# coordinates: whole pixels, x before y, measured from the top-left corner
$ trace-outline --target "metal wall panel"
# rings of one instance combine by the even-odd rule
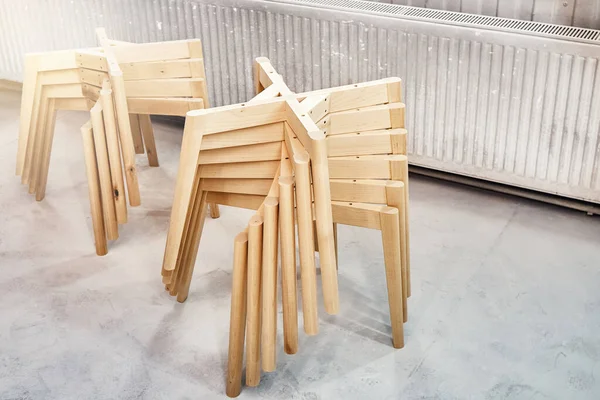
[[[580,1],[578,0],[575,6],[573,17],[573,21],[572,25],[575,26],[586,27],[596,29],[600,29],[600,0],[592,0]]]
[[[512,28],[491,28],[450,21],[434,23],[422,18],[384,16],[362,10],[353,11],[281,1],[247,0],[105,0],[101,2],[72,2],[68,0],[39,0],[36,8],[2,0],[1,25],[12,34],[0,36],[0,78],[20,78],[22,52],[95,45],[94,27],[104,25],[113,38],[138,42],[198,37],[203,40],[210,96],[214,106],[245,101],[253,96],[252,59],[267,55],[295,92],[303,91],[393,76],[403,77],[409,137],[410,162],[417,165],[600,203],[600,47],[597,42],[585,38],[597,36],[597,32],[576,31],[569,40],[560,34],[564,29],[550,27],[550,34],[519,34]],[[28,29],[19,29],[16,21],[27,24]]]
[[[493,16],[567,25],[596,29],[600,29],[600,0],[595,0],[373,0],[379,2],[453,11]]]
[[[575,0],[536,0],[534,3],[532,19],[536,21],[545,21],[565,25],[572,25],[575,6]]]
[[[512,18],[524,20],[533,20],[533,11],[535,6],[536,0],[511,0],[507,1],[497,1],[497,11],[496,16],[507,18]],[[548,20],[539,20],[542,22],[552,22],[554,21]],[[537,0],[537,3],[540,3],[540,0]]]

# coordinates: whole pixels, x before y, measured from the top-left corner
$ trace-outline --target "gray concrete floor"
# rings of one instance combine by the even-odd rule
[[[330,317],[320,310],[320,335],[310,338],[301,333],[298,355],[286,355],[281,348],[281,321],[277,372],[264,374],[259,388],[244,388],[240,398],[304,399],[600,399],[600,219],[566,209],[414,176],[411,181],[412,287],[404,350],[391,348],[382,251],[378,232],[340,226],[340,315]],[[186,304],[179,304],[165,292],[159,278],[182,133],[179,127],[158,124],[155,129],[161,168],[149,168],[143,156],[138,159],[143,206],[130,209],[130,222],[121,227],[121,237],[111,244],[108,256],[95,256],[79,128],[86,118],[85,113],[59,113],[46,200],[37,203],[14,174],[18,126],[19,93],[0,91],[0,399],[223,399],[227,353],[232,237],[245,226],[251,212],[223,207],[220,220],[207,220],[190,295]]]

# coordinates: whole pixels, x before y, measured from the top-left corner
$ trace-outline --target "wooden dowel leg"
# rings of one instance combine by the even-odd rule
[[[405,233],[406,264],[407,297],[410,297],[411,293],[410,264],[410,226],[409,219],[410,221],[409,206],[409,178],[408,161],[406,160],[401,166],[402,180],[404,184],[405,199],[404,204]]]
[[[278,203],[277,198],[270,198],[265,199],[263,211],[264,216],[263,233],[263,244],[262,285],[262,320],[261,353],[262,369],[267,372],[271,372],[275,370],[276,366],[276,345],[277,323],[277,263],[278,241]]]
[[[135,162],[135,149],[131,129],[127,105],[126,93],[122,74],[117,74],[113,73],[111,79],[114,101],[118,124],[120,141],[126,179],[129,202],[130,206],[139,206],[141,203],[137,173]]]
[[[403,183],[398,181],[389,181],[386,186],[386,196],[387,204],[392,207],[397,208],[399,213],[400,235],[400,243],[399,243],[401,255],[402,278],[403,290],[403,319],[406,323],[408,319],[407,298],[408,283],[407,270],[406,237],[407,234],[405,222],[405,187]]]
[[[390,317],[392,329],[393,345],[396,349],[404,347],[403,315],[402,286],[402,274],[400,248],[399,244],[400,240],[399,214],[397,208],[387,207],[380,214],[380,218],[387,284],[389,306],[390,310]]]
[[[186,276],[189,265],[186,261],[189,257],[190,251],[192,247],[191,243],[193,242],[194,229],[201,214],[200,206],[202,201],[202,192],[199,187],[200,179],[198,173],[194,178],[194,184],[185,221],[181,244],[179,248],[179,252],[175,269],[172,274],[170,290],[170,295],[177,296],[184,282],[184,276]],[[181,300],[185,301],[187,295]]]
[[[280,231],[281,261],[282,289],[283,318],[284,338],[284,351],[288,354],[295,354],[298,349],[298,314],[296,280],[296,262],[295,239],[294,207],[293,184],[293,178],[289,177],[279,177],[280,199],[279,211]]]
[[[172,275],[173,271],[165,271],[164,269],[162,270],[161,271],[162,279],[162,283],[164,283],[168,291],[169,290],[170,291],[171,290],[172,280]]]
[[[301,159],[295,156],[294,161],[295,166],[297,218],[298,230],[298,237],[300,257],[302,303],[304,332],[309,335],[316,335],[318,331],[317,288],[313,226],[312,205],[310,179],[310,173],[308,159]]]
[[[248,277],[247,298],[246,363],[246,384],[249,386],[257,386],[260,382],[261,365],[260,364],[260,345],[261,323],[261,278],[262,256],[263,247],[262,243],[263,235],[263,218],[258,215],[254,215],[251,219],[248,225]]]
[[[85,165],[88,182],[88,186],[90,205],[96,250],[96,254],[100,256],[107,254],[107,243],[106,234],[104,226],[103,215],[101,201],[98,172],[96,160],[96,155],[92,133],[91,124],[87,122],[81,129],[83,142]]]
[[[194,175],[194,183],[192,187],[192,192],[189,203],[184,226],[181,243],[178,250],[178,254],[175,268],[172,272],[169,288],[170,295],[175,296],[177,295],[182,283],[182,278],[185,274],[185,261],[188,256],[191,246],[190,244],[193,236],[193,227],[200,213],[199,207],[202,199],[202,194],[199,188],[200,180],[199,174]]]
[[[165,249],[161,274],[165,279],[164,283],[170,283],[174,282],[174,271],[179,261],[179,257],[181,253],[182,240],[190,207],[190,203],[193,198],[194,188],[197,187],[196,182],[198,167],[198,159],[200,148],[202,141],[202,136],[195,134],[194,129],[193,119],[188,119],[185,126],[178,170],[169,227]]]
[[[144,145],[142,137],[141,129],[140,124],[140,119],[138,114],[129,114],[129,117],[131,129],[131,133],[134,145],[135,153],[138,154],[144,154]]]
[[[175,277],[170,283],[166,285],[166,289],[172,297],[173,296],[177,296],[177,291],[176,289],[177,281]]]
[[[408,232],[406,210],[406,200],[398,208],[399,212],[400,234],[400,248],[402,260],[402,271],[403,293],[403,314],[404,322],[407,322],[408,318],[408,304],[407,299],[409,295],[410,287],[410,283],[408,259]],[[404,196],[404,187],[402,193]]]
[[[313,220],[313,240],[315,251],[316,252],[320,251],[319,250],[318,245],[318,239],[316,222],[317,221]]]
[[[103,111],[103,116],[111,174],[113,196],[114,198],[118,224],[123,224],[127,222],[127,205],[124,184],[123,169],[119,144],[114,106],[111,90],[102,90],[100,98]]]
[[[42,104],[46,101],[42,98],[43,90],[40,84],[36,82],[36,87],[34,96],[34,100],[29,127],[29,130],[27,140],[24,151],[23,165],[21,177],[21,182],[26,185],[28,185],[30,181],[30,176],[34,159],[34,151],[36,140],[39,140],[38,131],[38,121],[40,116],[43,115]]]
[[[236,397],[241,393],[243,357],[246,321],[246,303],[248,247],[248,233],[242,232],[236,236],[234,243],[234,254],[233,277],[231,300],[228,363],[226,389],[227,396],[232,397]]]
[[[42,163],[42,154],[47,132],[46,129],[47,122],[49,118],[48,111],[50,100],[44,96],[42,96],[41,103],[39,109],[39,115],[36,121],[34,138],[35,138],[33,145],[30,161],[29,174],[29,188],[28,192],[31,194],[35,193]]]
[[[16,165],[16,175],[22,175],[23,171],[26,150],[29,138],[30,125],[32,121],[32,114],[35,102],[35,96],[37,88],[38,65],[38,56],[27,53],[24,58],[23,83],[21,99],[19,132],[18,147]]]
[[[199,246],[204,224],[206,213],[206,202],[207,192],[199,190],[197,196],[199,196],[198,204],[196,206],[199,211],[190,225],[189,240],[187,253],[182,262],[182,267],[181,282],[177,286],[177,302],[183,302],[187,299]]]
[[[215,219],[220,217],[220,212],[218,204],[214,203],[210,203],[209,205],[210,213],[211,218]]]
[[[45,192],[47,184],[49,168],[56,118],[55,99],[49,99],[48,102],[45,123],[43,138],[42,149],[40,156],[40,162],[37,183],[37,187],[35,191],[36,195],[36,200],[39,201],[43,200],[45,196]]]
[[[338,259],[338,253],[337,232],[337,223],[333,223],[333,233],[334,243],[335,253],[336,269],[337,271],[339,267],[338,264],[339,264]],[[318,246],[317,229],[317,225],[316,221],[313,220],[313,227],[312,225],[313,233],[313,241],[316,253],[317,252],[319,252]]]
[[[96,106],[90,111],[93,130],[94,143],[96,151],[96,157],[98,165],[100,184],[101,190],[102,206],[107,234],[108,240],[116,240],[118,237],[118,226],[112,187],[112,182],[105,134],[102,115],[101,107]]]
[[[336,265],[336,270],[339,270],[338,248],[338,238],[337,223],[333,223],[334,244],[335,249]]]
[[[313,184],[318,243],[319,250],[324,302],[326,312],[330,314],[337,314],[339,310],[339,300],[333,228],[333,221],[331,207],[331,200],[328,163],[325,139],[313,141],[313,153],[311,157]]]
[[[158,167],[159,163],[157,155],[154,133],[151,121],[150,115],[145,115],[139,114],[139,123],[142,136],[149,164],[149,166],[154,167]]]

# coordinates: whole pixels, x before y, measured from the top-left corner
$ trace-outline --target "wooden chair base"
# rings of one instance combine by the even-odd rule
[[[381,230],[382,235],[393,347],[404,347],[403,325],[407,318],[407,296],[409,290],[408,197],[407,159],[405,155],[404,105],[400,101],[400,80],[390,79],[300,94],[292,94],[268,60],[261,58],[256,63],[257,96],[247,103],[192,112],[187,115],[175,195],[162,272],[167,289],[181,302],[187,298],[201,234],[206,201],[256,210],[247,227],[235,238],[229,354],[226,392],[231,398],[240,394],[244,349],[246,353],[246,384],[253,387],[260,383],[261,371],[270,372],[276,368],[277,240],[279,245],[283,315],[283,349],[289,354],[298,353],[298,300],[295,225],[298,229],[304,329],[307,335],[318,334],[316,250],[320,253],[321,280],[326,313],[334,314],[338,311],[336,223]]]
[[[93,214],[101,207],[104,220],[102,224],[94,217],[94,233],[98,255],[106,254],[106,238],[113,240],[118,237],[118,224],[127,223],[127,197],[131,206],[141,205],[135,155],[146,153],[150,167],[158,167],[159,163],[150,114],[184,116],[188,111],[208,107],[208,100],[201,43],[197,40],[136,44],[108,40],[103,27],[96,31],[101,47],[97,48],[32,54],[26,56],[16,172],[39,202],[45,197],[56,110],[90,110],[91,123],[84,125],[84,137],[91,137],[94,144],[93,148],[84,142],[91,203],[100,202],[90,208]],[[212,207],[211,216],[218,217],[217,205]],[[95,164],[98,180],[90,168]]]

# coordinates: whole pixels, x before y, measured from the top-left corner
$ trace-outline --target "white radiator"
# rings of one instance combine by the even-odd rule
[[[411,164],[600,203],[600,31],[596,30],[355,0],[112,0],[77,2],[58,0],[20,2],[0,0],[0,26],[7,34],[0,35],[0,78],[20,79],[23,52],[95,45],[94,26],[106,26],[111,36],[121,40],[150,41],[197,37],[203,39],[211,99],[215,105],[245,101],[253,95],[251,62],[254,57],[267,55],[296,92],[391,76],[403,77]]]
[[[600,25],[600,1],[596,0],[370,0],[374,1],[412,6],[463,12],[477,14],[536,21],[598,29]]]

